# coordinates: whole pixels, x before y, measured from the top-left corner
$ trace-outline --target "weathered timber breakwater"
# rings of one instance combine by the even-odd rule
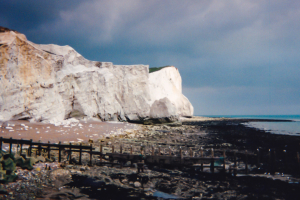
[[[61,164],[48,162],[36,164],[34,170],[30,171],[18,169],[19,180],[14,183],[6,184],[7,197],[14,197],[19,199],[33,197],[71,199],[142,199],[155,199],[161,196],[168,198],[190,199],[194,198],[207,199],[297,199],[299,188],[297,170],[297,152],[295,139],[284,136],[273,135],[254,129],[246,127],[237,120],[221,120],[183,122],[183,126],[154,125],[142,126],[141,130],[116,137],[109,137],[93,141],[92,145],[93,151],[101,152],[106,155],[101,158],[100,155],[93,155],[91,167],[89,153],[82,153],[82,165],[75,164],[79,159],[79,153],[74,151],[70,157],[67,151],[62,151]],[[170,156],[180,158],[180,153],[183,159],[191,157],[198,158],[202,156],[208,158],[217,158],[213,163],[216,168],[212,172],[210,159],[202,172],[201,163],[195,163],[195,167],[189,167],[193,165],[168,164],[166,159],[160,159],[155,165],[146,159],[152,157],[152,151],[157,157],[166,158]],[[117,158],[121,151],[123,155],[139,155],[143,153],[146,166],[137,174],[140,161],[138,156],[137,161],[124,160]],[[227,172],[222,171],[223,163],[222,157],[224,150],[226,155],[225,164]],[[279,147],[283,147],[282,153],[285,149],[286,160],[282,160]],[[52,157],[58,160],[59,156],[58,151],[54,149]],[[248,162],[248,175],[245,176],[246,162]],[[277,168],[270,168],[270,163],[274,163]],[[89,146],[88,141],[81,146]],[[257,149],[261,150],[259,159]],[[68,164],[71,159],[75,163]],[[232,171],[228,173],[231,165]],[[49,171],[49,166],[54,166]],[[33,150],[33,155],[37,152]],[[237,176],[233,176],[236,171]],[[271,144],[267,145],[269,140]]]

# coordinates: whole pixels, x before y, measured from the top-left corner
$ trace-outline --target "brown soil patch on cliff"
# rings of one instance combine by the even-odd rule
[[[13,31],[17,33],[19,33],[19,32],[5,27],[0,26],[0,32],[6,32]]]

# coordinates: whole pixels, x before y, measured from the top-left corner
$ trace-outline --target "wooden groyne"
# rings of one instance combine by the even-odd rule
[[[235,174],[240,173],[248,174],[253,169],[262,169],[271,174],[286,171],[290,169],[292,164],[294,169],[300,170],[300,156],[299,152],[294,152],[293,156],[287,156],[287,152],[281,152],[281,154],[276,154],[275,150],[270,149],[268,152],[261,152],[259,149],[255,152],[249,152],[246,150],[241,151],[225,149],[204,149],[202,148],[197,150],[197,157],[196,154],[196,149],[189,148],[184,155],[182,148],[176,149],[166,148],[150,146],[134,146],[130,145],[129,148],[122,144],[116,146],[113,144],[106,144],[101,143],[97,152],[92,143],[91,145],[74,144],[61,144],[61,141],[57,144],[34,142],[31,140],[26,140],[0,137],[0,149],[2,150],[3,143],[9,144],[9,153],[12,153],[13,145],[17,145],[17,152],[20,152],[20,155],[25,155],[32,156],[33,152],[37,155],[42,155],[46,156],[50,159],[52,151],[58,154],[58,162],[62,162],[62,153],[68,156],[68,161],[71,163],[74,158],[74,154],[78,154],[78,164],[82,164],[82,154],[89,154],[89,165],[119,165],[122,167],[126,162],[130,161],[131,165],[134,163],[143,163],[151,166],[189,168],[195,171],[205,171],[205,168],[209,168],[211,173],[215,173],[216,170]],[[97,159],[93,158],[93,156],[97,156]],[[27,154],[23,154],[25,150]],[[135,154],[132,152],[140,152]]]

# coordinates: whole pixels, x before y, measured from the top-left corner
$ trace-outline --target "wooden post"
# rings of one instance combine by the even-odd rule
[[[225,163],[226,157],[226,152],[227,151],[223,150],[223,160],[224,158],[223,162],[223,166],[224,174],[226,171],[226,161]]]
[[[154,156],[154,146],[152,146],[152,156]]]
[[[133,153],[133,146],[131,144],[130,149],[130,155],[134,154]],[[130,164],[132,168],[133,164],[133,161],[132,160],[129,162],[132,164]]]
[[[237,172],[237,162],[236,153],[234,150],[234,176],[236,176]]]
[[[79,158],[79,163],[81,166],[82,162],[82,143],[80,143],[80,147]]]
[[[114,145],[112,145],[112,153],[114,153]]]
[[[245,150],[245,158],[246,156],[245,161],[245,173],[248,174],[248,152],[249,151]]]
[[[200,150],[201,154],[201,158],[203,158],[204,154],[203,156],[203,147],[201,147],[201,152]],[[203,159],[201,162],[201,170],[203,173]]]
[[[59,141],[59,162],[61,162],[61,141]]]
[[[286,171],[288,167],[288,163],[286,154],[286,150],[283,150],[284,162],[284,167]]]
[[[103,150],[103,146],[104,145],[100,144],[100,162],[102,165],[102,156]]]
[[[30,145],[28,150],[28,154],[31,158],[32,145],[32,139],[30,139]]]
[[[12,138],[11,136],[9,146],[9,151],[10,155],[12,152],[12,140],[11,142]]]
[[[21,138],[20,147],[20,157],[22,154],[23,146],[22,148],[23,144],[22,140]]]
[[[122,144],[120,144],[120,154],[122,154]]]
[[[269,164],[268,162],[269,166],[268,168],[269,174],[272,170],[271,171],[272,165],[272,161],[271,154],[271,150],[270,148],[268,154]]]
[[[193,157],[193,153],[192,148],[189,149],[190,153],[190,157]]]
[[[180,164],[182,164],[182,148],[180,146],[180,153],[179,151],[180,157]]]
[[[38,154],[40,157],[41,153],[41,144],[40,143],[41,141],[39,139],[38,143],[39,141],[38,150]]]
[[[260,151],[261,150],[257,149],[257,167],[261,166],[260,165]]]
[[[272,161],[271,166],[271,174],[274,175],[275,174],[276,164],[276,152],[274,148],[273,150],[273,154],[272,159],[271,163]]]
[[[214,159],[212,157],[211,162],[211,173],[214,173]]]
[[[73,143],[69,143],[70,146],[69,151],[70,149],[69,154],[69,164],[71,164],[72,160],[71,162],[72,158],[72,146],[71,148],[72,144]]]
[[[48,148],[47,146],[48,150],[47,148],[48,152],[48,158],[50,159],[51,154],[50,153],[50,141],[48,141]]]
[[[210,165],[211,169],[211,172],[214,173],[214,150],[215,149],[211,148],[211,159],[212,157],[211,162],[211,167]]]
[[[92,166],[92,144],[90,144],[90,166]]]
[[[2,152],[2,141],[3,143],[2,139],[3,139],[1,136],[0,141],[0,149]]]

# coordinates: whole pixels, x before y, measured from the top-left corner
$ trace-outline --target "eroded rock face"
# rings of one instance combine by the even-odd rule
[[[54,118],[63,119],[63,112],[60,112],[65,109],[61,103],[61,97],[57,95],[58,91],[55,82],[55,77],[58,70],[58,64],[63,58],[59,56],[53,55],[45,52],[28,43],[24,35],[10,31],[8,32],[0,33],[0,87],[0,120],[7,120],[15,118],[25,118],[39,120]]]
[[[191,116],[193,112],[191,104],[181,93],[181,78],[176,67],[168,68],[149,74],[147,65],[114,65],[108,62],[88,61],[69,46],[47,45],[38,45],[26,40],[25,35],[1,28],[0,34],[0,121],[15,119],[27,119],[35,121],[57,122],[72,117],[96,117],[102,120],[117,120],[140,121],[146,118],[169,118],[173,120],[179,116]]]
[[[189,101],[182,93],[182,81],[178,69],[173,66],[170,66],[149,74],[149,84],[151,99],[151,108],[150,117],[161,116],[192,116],[194,111],[193,107]],[[164,104],[167,109],[161,111],[157,111],[159,110],[158,106],[162,108]]]

